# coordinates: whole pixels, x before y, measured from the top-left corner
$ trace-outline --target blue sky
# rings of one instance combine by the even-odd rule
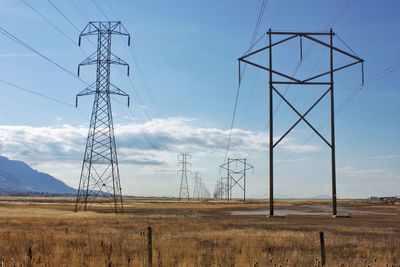
[[[53,4],[79,29],[83,29],[89,20],[106,20],[95,2],[110,20],[121,20],[132,36],[133,58],[124,39],[113,38],[113,52],[131,65],[131,80],[136,92],[121,69],[113,68],[111,78],[113,83],[131,95],[132,106],[128,109],[125,105],[125,99],[114,97],[113,108],[123,189],[125,193],[138,195],[177,196],[179,188],[176,155],[183,151],[191,152],[193,159],[193,171],[198,171],[211,192],[216,180],[220,177],[219,166],[224,160],[238,81],[237,59],[248,49],[260,9],[262,1],[123,1],[99,0],[71,1],[51,0]],[[366,85],[336,116],[338,197],[367,197],[371,195],[400,195],[400,121],[397,116],[400,112],[400,91],[396,82],[400,70],[399,19],[400,2],[394,0],[382,2],[363,0],[323,1],[268,0],[257,37],[269,29],[291,31],[323,31],[331,28],[361,57],[365,59],[365,75]],[[79,110],[74,108],[75,96],[85,87],[81,82],[3,35],[0,35],[0,79],[72,105],[60,104],[1,83],[0,115],[0,153],[13,159],[25,160],[39,170],[50,173],[74,187],[78,185],[80,168],[91,108],[92,97],[80,98]],[[18,37],[65,68],[75,73],[78,64],[95,49],[86,39],[80,49],[77,44],[79,33],[48,1],[22,1],[0,0],[0,26]],[[267,197],[267,180],[267,73],[248,66],[241,85],[229,157],[246,157],[256,168],[248,179],[248,196],[253,197]],[[329,149],[316,137],[310,139],[311,131],[302,123],[276,151],[275,193],[282,196],[305,197],[330,194]],[[360,84],[360,68],[356,66],[335,74],[336,106],[340,105]],[[297,75],[306,75],[327,70],[327,53],[316,46],[301,65]],[[294,42],[276,52],[276,67],[288,74],[292,74],[298,61],[298,44]],[[287,94],[300,110],[305,110],[320,91],[290,87]],[[308,117],[329,139],[329,127],[324,127],[328,114],[328,102],[324,102]],[[277,134],[282,133],[296,117],[283,102],[275,115]],[[81,68],[81,78],[88,82],[94,81],[94,67]],[[56,29],[31,9],[30,5],[55,25]],[[254,60],[267,64],[267,55],[261,55]],[[334,43],[341,48],[347,48],[336,38]],[[259,48],[267,42],[265,38],[258,43]],[[346,62],[343,58],[338,57],[336,63]],[[306,50],[311,43],[304,43]]]

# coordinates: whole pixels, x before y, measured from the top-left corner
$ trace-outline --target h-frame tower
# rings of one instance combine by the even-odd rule
[[[243,202],[247,201],[246,200],[246,184],[247,172],[252,169],[254,172],[254,167],[248,163],[246,158],[228,158],[226,163],[220,165],[220,170],[226,170],[227,173],[226,176],[225,188],[226,192],[226,198],[229,202],[232,198],[232,194],[233,190],[236,186],[243,191]],[[220,186],[223,187],[224,183],[221,178],[221,182]],[[241,165],[244,167],[237,166]]]
[[[111,43],[112,35],[120,35],[128,37],[128,45],[130,45],[130,36],[120,21],[101,21],[97,22],[90,22],[84,29],[79,37],[79,46],[81,43],[81,38],[93,35],[97,36],[97,50],[90,56],[78,65],[78,76],[82,65],[96,65],[96,81],[79,93],[76,97],[76,105],[78,105],[78,96],[94,95],[94,101],[82,166],[78,192],[76,200],[75,211],[83,210],[85,211],[90,208],[94,201],[99,197],[109,204],[115,213],[123,212],[123,204],[121,188],[116,145],[115,140],[110,95],[113,94],[128,97],[128,107],[129,105],[129,95],[110,83],[110,68],[111,64],[126,66],[129,76],[129,65],[111,52]]]
[[[303,120],[322,140],[331,150],[331,168],[332,190],[332,215],[337,216],[336,185],[336,152],[335,137],[334,82],[334,73],[357,64],[361,64],[362,68],[362,80],[364,80],[363,65],[364,60],[357,56],[353,51],[348,52],[338,48],[333,45],[333,39],[335,35],[331,28],[329,32],[288,32],[272,31],[270,28],[267,34],[269,42],[267,46],[246,54],[238,59],[239,63],[239,74],[240,72],[240,63],[242,62],[259,68],[268,72],[269,76],[269,175],[269,210],[270,216],[274,216],[274,193],[273,189],[274,183],[274,148]],[[276,70],[273,66],[273,48],[295,38],[299,38],[300,42],[300,57],[302,60],[303,38],[323,47],[329,49],[329,71],[324,72],[319,74],[302,80],[291,76]],[[310,107],[305,113],[301,114],[292,103],[277,89],[280,85],[326,86],[329,87]],[[281,136],[276,141],[274,140],[273,99],[274,93],[278,96],[298,115],[299,119]],[[326,96],[329,96],[330,104],[330,139],[329,141],[305,118]],[[269,61],[268,67],[250,61],[250,57],[264,51],[268,51]],[[340,54],[350,59],[351,62],[335,68],[334,63],[334,53]],[[320,40],[318,37],[328,37],[329,41]],[[273,37],[280,37],[280,40],[273,42]]]

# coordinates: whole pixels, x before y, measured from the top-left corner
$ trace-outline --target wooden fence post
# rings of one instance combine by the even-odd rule
[[[321,262],[322,266],[325,266],[326,262],[325,253],[325,247],[324,236],[324,232],[320,232],[319,235],[320,233],[320,246]]]
[[[147,252],[148,256],[147,267],[152,267],[152,227],[150,226],[148,227],[147,228]]]

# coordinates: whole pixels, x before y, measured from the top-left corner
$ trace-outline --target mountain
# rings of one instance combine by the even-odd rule
[[[0,155],[0,193],[40,193],[63,194],[75,194],[76,190],[73,188],[68,186],[63,182],[46,173],[43,173],[33,169],[25,163],[21,161],[11,160]]]

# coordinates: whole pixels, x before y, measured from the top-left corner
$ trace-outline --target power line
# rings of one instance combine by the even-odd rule
[[[24,0],[22,0],[28,7],[41,17],[55,29],[60,33],[66,37],[68,39],[74,44],[76,45],[78,43],[75,41],[62,30],[53,23],[48,19],[32,6],[27,2]]]
[[[367,82],[363,85],[358,86],[335,110],[335,114],[339,114],[344,108],[344,107],[348,105],[353,98],[364,89],[373,83],[383,78],[387,75],[400,69],[400,65],[395,65],[397,66],[392,66],[388,67],[382,72],[374,75],[369,78]],[[316,135],[312,134],[311,133],[303,143],[306,144],[310,142],[313,138]],[[328,124],[328,119],[321,124],[320,128],[321,130],[325,128]],[[295,154],[293,153],[292,153],[284,160],[280,162],[283,162],[288,160]],[[279,165],[281,164],[277,164],[277,168]]]
[[[79,33],[80,31],[65,14],[58,8],[53,4],[52,4],[50,0],[48,0],[53,6],[53,7],[57,9],[57,10],[70,24],[74,26],[75,30],[76,29]],[[137,98],[142,105],[143,105],[143,103],[131,80],[132,79],[128,78],[129,81],[133,91],[137,97]],[[144,133],[145,138],[154,150],[157,150],[156,146],[151,142],[149,137]],[[144,108],[144,112],[146,116],[149,120],[153,120],[152,119],[145,109]],[[85,36],[88,41],[94,46],[96,45],[90,40],[90,39]],[[135,117],[133,113],[129,108],[128,110],[130,111],[131,115]],[[123,71],[117,66],[117,69],[121,72]],[[118,104],[120,104],[118,100],[114,99]],[[75,7],[79,9],[79,7],[75,5]],[[129,114],[124,113],[127,115]],[[124,109],[123,112],[125,112]]]
[[[75,109],[75,106],[56,98],[51,97],[26,88],[4,80],[2,79],[0,79],[0,83],[1,81],[2,83],[10,86],[15,88],[29,93],[43,98],[57,103],[62,104],[64,105]],[[78,111],[86,118],[88,118],[83,112],[82,110],[78,108]]]
[[[259,28],[265,11],[266,6],[268,2],[268,0],[263,0],[262,4],[257,21],[253,34],[250,44],[250,48],[253,45],[255,40],[258,33]]]
[[[81,32],[81,30],[73,23],[72,22],[69,18],[68,20],[68,17],[65,16],[63,12],[61,12],[61,10],[55,6],[55,4],[50,0],[47,1],[64,17],[78,32]]]
[[[89,17],[83,12],[81,8],[79,8],[79,6],[72,0],[69,1],[72,3],[72,4],[78,11],[86,20],[86,21],[90,21]]]
[[[231,139],[232,137],[232,132],[234,124],[237,108],[239,95],[240,91],[241,81],[241,76],[244,75],[245,70],[246,68],[246,64],[241,72],[239,72],[239,82],[237,87],[234,105],[234,107],[230,128],[228,138],[228,140],[224,161],[225,162],[227,158],[229,152]],[[256,42],[255,41],[256,36],[258,32],[264,13],[268,0],[263,0],[262,4],[253,33],[253,35],[250,43],[250,47],[248,50],[249,52],[253,48]],[[262,39],[263,38],[258,38],[257,42]]]
[[[142,69],[135,57],[133,50],[130,46],[128,50],[133,61],[137,69],[142,82],[146,93],[154,110],[158,117],[164,117],[161,113],[157,107],[157,104],[154,96],[151,89],[146,80]],[[111,11],[118,20],[120,20],[119,16],[113,8],[111,4],[106,0],[105,1]]]
[[[153,96],[150,88],[147,83],[143,73],[142,69],[137,61],[131,48],[129,48],[129,51],[134,63],[137,68],[138,72],[144,86],[146,92],[149,97],[151,104],[152,105],[155,112],[157,113],[158,117],[163,117],[158,108],[157,107],[156,102],[154,96]]]
[[[0,26],[0,33],[29,50],[33,52],[62,70],[75,78],[79,79],[80,81],[86,85],[88,85],[88,83],[83,80],[75,74],[62,66],[43,54],[24,42],[23,41]]]
[[[58,99],[51,97],[45,95],[34,91],[21,86],[15,84],[4,80],[2,79],[0,79],[0,83],[1,82],[8,85],[18,89],[22,90],[31,94],[33,94],[39,96],[48,100],[74,108],[75,106],[73,105]]]
[[[338,22],[342,16],[343,16],[354,0],[348,0],[339,10],[330,21],[326,27],[325,26],[325,30],[327,30]],[[302,60],[299,60],[298,64],[295,69],[293,73],[292,77],[295,77],[300,69],[304,59],[307,57],[316,46],[317,45],[314,41],[313,43],[308,50],[306,50],[302,57]],[[282,103],[282,99],[279,99],[279,101],[277,105],[274,110],[274,114],[276,114],[280,107]],[[301,93],[304,86],[304,85],[300,87],[299,91],[294,100],[293,103],[297,100]],[[316,67],[319,63],[322,58],[323,53],[321,55],[315,64],[311,73],[315,70]],[[285,97],[291,85],[287,85],[283,94]],[[347,43],[346,45],[342,39],[342,41],[347,47]],[[349,49],[353,52],[351,48]]]
[[[134,124],[132,117],[136,118],[135,114],[133,113],[131,109],[128,108],[129,111],[131,116],[127,113],[123,107],[121,102],[115,99],[113,99],[121,108],[121,109]],[[143,135],[145,139],[154,150],[158,150],[158,149],[153,143],[148,135],[144,132],[143,131]]]
[[[224,163],[226,161],[230,147],[231,138],[232,136],[232,132],[234,124],[234,122],[236,114],[237,107],[239,94],[240,90],[240,81],[237,87],[236,95],[235,100],[233,114],[231,122],[230,129],[229,133],[227,146],[225,155],[224,159]]]
[[[97,3],[95,0],[92,0],[92,1],[97,8],[106,19],[109,20],[108,16],[105,14],[105,13]]]
[[[110,1],[106,0],[105,1],[107,5],[114,15],[116,19],[117,17],[117,20],[119,16],[118,16],[112,6],[109,2]]]
[[[284,0],[281,0],[278,8],[276,13],[275,14],[271,23],[271,27],[272,29],[274,25],[280,11],[283,4]]]
[[[81,32],[77,26],[56,6],[50,1],[52,0],[48,0],[49,3],[66,19],[79,33]],[[157,149],[153,143],[151,142],[149,137],[144,133],[145,138],[152,148],[155,150]],[[94,46],[96,45],[90,40],[90,39],[85,36],[88,41]],[[135,90],[133,90],[134,92],[137,96],[139,100],[139,102],[141,102],[140,98]],[[128,109],[133,117],[135,117],[135,116],[132,111],[133,110]],[[121,104],[118,100],[114,99],[120,106]],[[128,114],[126,113],[124,109],[123,108],[123,112],[130,118]],[[146,111],[146,116],[151,120],[150,116],[149,116]],[[77,8],[79,9],[80,8],[76,6],[76,8]],[[121,71],[121,70],[119,67],[118,69]],[[133,84],[132,85],[133,89],[134,89]],[[130,78],[129,81],[131,82]]]

